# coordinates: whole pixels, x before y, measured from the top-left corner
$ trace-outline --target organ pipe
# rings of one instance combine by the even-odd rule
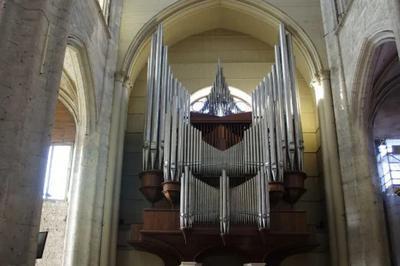
[[[190,94],[174,75],[168,62],[168,47],[163,44],[163,33],[161,24],[157,28],[152,39],[147,71],[147,103],[144,133],[143,158],[143,171],[162,171],[164,181],[180,182],[180,225],[183,230],[192,227],[193,223],[220,223],[221,235],[228,234],[231,223],[258,225],[259,229],[269,228],[269,216],[270,212],[268,182],[283,182],[285,172],[303,171],[303,141],[299,101],[296,90],[295,67],[291,35],[287,31],[282,23],[279,28],[279,43],[274,47],[275,63],[251,94],[251,120],[246,124],[227,123],[222,126],[210,123],[200,124],[191,123]],[[216,79],[200,113],[208,115],[221,117],[238,114],[242,112],[236,104],[223,75],[223,71],[220,61],[218,63]]]

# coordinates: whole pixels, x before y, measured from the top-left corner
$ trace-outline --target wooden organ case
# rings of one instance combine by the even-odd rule
[[[292,208],[304,192],[303,153],[303,144],[298,99],[296,95],[294,65],[291,38],[281,23],[279,34],[279,45],[275,46],[275,62],[270,73],[264,78],[252,93],[250,111],[241,110],[227,87],[220,62],[218,65],[216,79],[200,110],[195,111],[191,109],[190,94],[174,76],[168,64],[168,49],[163,45],[162,26],[158,27],[153,37],[148,67],[148,102],[144,135],[142,185],[140,190],[154,206],[143,211],[143,224],[132,226],[130,244],[138,249],[156,254],[162,258],[166,265],[178,265],[182,261],[202,262],[207,256],[218,253],[236,255],[242,263],[255,262],[266,262],[269,266],[279,265],[282,260],[291,255],[310,250],[318,245],[307,225],[306,213]]]

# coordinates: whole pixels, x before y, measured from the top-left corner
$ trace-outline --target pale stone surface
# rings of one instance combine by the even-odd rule
[[[119,63],[121,64],[124,56],[129,45],[132,40],[132,36],[136,35],[145,23],[162,10],[166,8],[170,5],[177,2],[176,0],[166,0],[160,1],[156,0],[152,0],[144,2],[140,0],[124,0],[124,8],[121,25],[121,33],[119,53]],[[279,9],[283,12],[287,14],[299,24],[311,37],[320,54],[325,62],[325,44],[321,34],[322,34],[322,21],[319,0],[299,0],[295,1],[287,0],[283,1],[279,0],[267,0],[266,2]]]
[[[37,0],[33,1],[2,1],[1,7],[0,31],[2,38],[0,45],[0,78],[1,82],[0,97],[1,104],[0,135],[1,164],[0,195],[0,265],[34,265],[36,253],[37,235],[39,226],[43,180],[51,123],[56,101],[58,87],[61,76],[62,63],[71,1],[67,0],[54,0],[50,1]]]
[[[40,228],[41,233],[47,230],[48,234],[44,251],[42,259],[36,260],[36,265],[39,266],[55,266],[62,265],[63,260],[63,256],[65,233],[66,224],[68,208],[68,205],[66,201],[59,201],[45,200],[43,203],[41,219]]]
[[[368,146],[371,142],[365,126],[366,121],[359,122],[364,110],[357,109],[359,102],[358,96],[365,97],[361,92],[362,88],[357,85],[361,82],[357,78],[370,55],[364,53],[365,46],[377,33],[392,29],[392,22],[388,8],[388,1],[371,0],[367,2],[360,0],[354,0],[344,15],[340,27],[336,23],[336,15],[332,13],[332,1],[321,1],[324,22],[329,66],[331,70],[332,95],[334,100],[335,118],[339,148],[339,154],[346,215],[349,258],[349,265],[388,265],[388,250],[383,219],[382,201],[374,184],[375,177],[368,166],[375,164],[369,160]],[[361,79],[367,79],[364,75]]]
[[[100,258],[108,255],[108,251],[100,253],[101,243],[100,238],[108,242],[109,234],[105,235],[102,231],[108,232],[111,225],[111,216],[105,216],[105,202],[112,204],[112,197],[106,198],[105,189],[113,190],[114,177],[106,178],[108,155],[111,113],[113,102],[113,93],[117,46],[121,5],[118,0],[114,0],[111,6],[109,25],[106,25],[97,3],[93,1],[75,1],[72,7],[70,28],[68,34],[69,38],[68,42],[72,48],[67,52],[64,68],[64,72],[75,88],[72,106],[77,115],[78,131],[77,137],[75,162],[71,180],[71,190],[68,195],[70,202],[67,213],[65,213],[67,206],[53,206],[49,209],[48,203],[44,205],[42,227],[47,227],[58,232],[57,234],[50,232],[48,247],[51,251],[40,261],[40,265],[62,265],[64,260],[64,265],[96,265],[100,264],[99,260],[106,261],[104,265],[111,265],[107,259]],[[67,216],[67,222],[61,222],[56,226],[57,221],[65,220]],[[66,233],[62,232],[66,227]],[[59,53],[63,57],[64,53]]]

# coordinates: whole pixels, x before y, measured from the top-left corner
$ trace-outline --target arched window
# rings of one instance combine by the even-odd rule
[[[54,125],[51,137],[51,144],[49,148],[48,158],[45,178],[45,182],[43,196],[44,199],[60,200],[64,200],[67,194],[71,172],[72,159],[75,140],[76,128],[74,118],[64,105],[64,104],[58,101],[56,108]]]
[[[382,191],[385,192],[388,190],[392,190],[396,191],[400,186],[400,139],[384,139],[377,142],[377,163],[378,173],[381,183]]]
[[[369,113],[368,119],[372,122],[371,128],[372,130],[371,134],[375,142],[377,174],[382,192],[383,208],[385,215],[389,241],[391,250],[391,259],[394,265],[399,265],[400,261],[400,255],[398,251],[400,248],[400,234],[397,227],[400,223],[400,214],[398,211],[400,204],[400,165],[400,116],[398,111],[398,107],[400,102],[400,64],[395,41],[387,41],[380,44],[376,47],[372,56],[368,78],[368,86],[366,90],[369,96],[364,106]]]
[[[85,210],[78,196],[83,194],[82,190],[88,191],[93,187],[81,185],[83,180],[95,175],[88,173],[88,161],[97,158],[94,148],[89,153],[89,143],[88,139],[92,131],[95,119],[96,109],[94,102],[94,92],[90,75],[91,71],[87,55],[79,40],[72,37],[69,40],[70,44],[66,49],[57,105],[55,111],[53,127],[51,137],[51,145],[49,150],[47,170],[44,191],[44,198],[40,226],[40,230],[48,232],[46,246],[52,246],[51,250],[45,247],[42,259],[36,261],[36,266],[47,265],[62,265],[64,261],[68,261],[71,253],[66,252],[76,239],[76,226],[71,225],[77,223],[75,217],[80,211]],[[85,197],[85,202],[90,201]]]
[[[235,103],[240,110],[240,111],[245,112],[251,112],[251,96],[241,90],[231,86],[229,86],[229,90],[231,94],[233,97]],[[191,95],[191,111],[197,112],[201,110],[206,102],[207,98],[206,98],[209,94],[211,90],[211,86],[203,88],[197,91]]]

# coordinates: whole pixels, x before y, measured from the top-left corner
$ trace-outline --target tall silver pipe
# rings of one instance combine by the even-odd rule
[[[188,198],[187,195],[189,194],[188,187],[189,172],[188,169],[185,168],[183,175],[183,179],[181,181],[181,188],[183,185],[183,193],[181,193],[181,204],[183,211],[182,210],[183,216],[184,228],[187,228],[188,226],[188,201],[187,203]]]
[[[273,78],[270,72],[267,79],[268,83],[267,103],[268,109],[269,138],[270,157],[270,166],[271,172],[270,172],[272,181],[276,182],[278,178],[277,168],[276,149],[276,142],[275,127],[276,129],[275,120],[275,113],[273,97]]]
[[[282,108],[281,103],[281,93],[282,89],[281,78],[281,73],[279,55],[279,47],[275,45],[275,56],[279,56],[276,60],[276,64],[273,66],[272,71],[273,87],[275,115],[276,144],[277,157],[278,179],[279,182],[283,182],[284,166],[284,156],[283,156],[285,148],[284,129],[285,131],[284,125],[284,121]]]
[[[162,47],[163,39],[162,28],[160,24],[157,29],[156,48],[154,71],[154,78],[153,91],[152,116],[151,120],[152,124],[150,148],[151,166],[152,169],[156,169],[158,167],[159,153],[158,155],[159,135],[159,124],[160,102],[161,82],[162,76],[161,78],[162,56]]]
[[[185,173],[183,173],[181,178],[180,185],[180,229],[184,229],[186,228],[185,223],[185,213],[184,206],[185,188],[185,183],[184,185],[185,179]]]
[[[190,189],[188,194],[189,202],[189,208],[188,213],[189,211],[189,225],[190,229],[192,227],[194,214],[193,212],[194,210],[194,193],[193,193],[195,188],[194,185],[194,179],[195,179],[191,171],[189,169],[190,175]]]
[[[302,171],[303,167],[303,152],[304,148],[303,143],[302,127],[300,111],[300,104],[299,97],[297,97],[296,86],[295,62],[294,59],[293,48],[292,37],[288,33],[287,39],[289,54],[289,63],[291,72],[292,90],[293,111],[294,115],[294,125],[296,134],[295,136],[297,155],[297,170]]]
[[[184,118],[183,102],[184,100],[183,95],[184,91],[179,86],[178,95],[178,112],[177,127],[178,125],[177,132],[177,175],[179,176],[183,169],[183,132],[184,126],[183,128]]]
[[[257,173],[256,177],[257,183],[257,198],[258,220],[258,227],[261,228],[262,228],[262,194],[261,189],[262,191],[261,177],[260,173]]]
[[[230,178],[228,177],[226,177],[226,204],[227,208],[226,221],[226,233],[229,233],[230,229],[230,221],[231,211],[229,207],[230,205]]]
[[[177,81],[178,80],[174,79],[173,86],[174,95],[172,103],[171,114],[172,112],[171,133],[170,155],[170,176],[171,180],[175,180],[177,164],[176,159],[177,161],[177,136],[178,114],[178,107],[177,86]]]
[[[285,105],[286,127],[286,133],[288,152],[287,164],[289,169],[292,170],[293,168],[295,153],[295,142],[294,138],[293,117],[293,108],[291,92],[292,92],[291,85],[292,87],[289,63],[288,48],[287,44],[286,31],[284,25],[280,24],[279,32],[280,36],[280,48],[282,64],[283,81],[284,91]]]
[[[160,127],[159,136],[159,169],[162,169],[164,161],[163,158],[164,158],[164,154],[165,130],[164,132],[165,124],[165,120],[167,100],[166,93],[167,95],[168,85],[168,77],[169,73],[168,64],[168,47],[164,46],[163,48],[162,71],[161,91],[160,108],[160,124],[159,129]]]
[[[148,60],[147,79],[147,104],[146,119],[144,133],[144,139],[143,162],[143,169],[146,170],[152,169],[149,164],[150,150],[152,119],[153,92],[154,80],[154,75],[155,53],[157,41],[157,34],[153,34],[153,37],[151,43],[150,56]]]
[[[223,212],[223,188],[224,186],[223,181],[223,177],[221,174],[220,178],[220,182],[219,205],[220,205],[219,208],[220,209],[219,213],[220,231],[221,232],[223,232],[224,227],[223,226],[224,213]]]
[[[170,104],[171,93],[172,95],[173,93],[173,85],[171,81],[172,77],[170,75],[168,84],[169,83],[166,97],[167,97],[168,104],[166,104],[165,124],[164,125],[164,139],[163,166],[164,180],[168,181],[171,180],[171,174],[170,170],[171,162],[171,142],[172,120],[172,104]]]

